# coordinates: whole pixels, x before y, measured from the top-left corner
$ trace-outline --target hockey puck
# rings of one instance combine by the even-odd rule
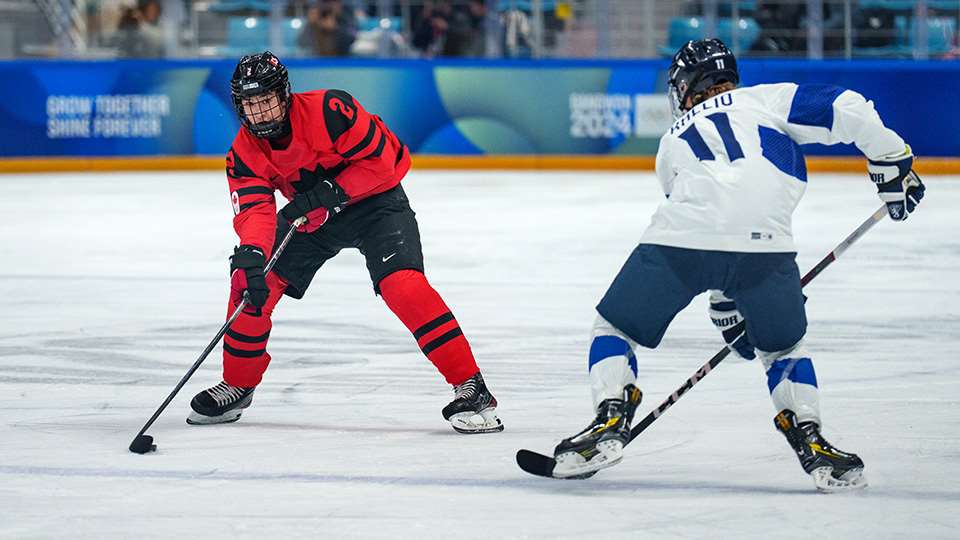
[[[153,442],[154,440],[152,436],[146,435],[139,435],[130,443],[129,450],[132,452],[140,454],[145,454],[152,451],[156,451],[157,447]]]

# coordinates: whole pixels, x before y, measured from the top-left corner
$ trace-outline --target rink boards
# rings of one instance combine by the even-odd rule
[[[381,116],[418,159],[422,168],[570,168],[649,169],[659,138],[672,122],[667,103],[664,60],[503,61],[499,60],[289,60],[290,76],[294,91],[336,87],[349,91],[370,111]],[[0,89],[0,171],[217,168],[239,126],[228,89],[233,60],[0,61],[0,76],[17,83]],[[820,61],[743,59],[741,66],[743,84],[782,82],[833,84],[857,90],[873,101],[887,124],[904,136],[919,157],[937,158],[930,167],[957,172],[960,146],[954,127],[960,124],[960,108],[953,107],[953,89],[960,87],[960,63],[941,61]],[[824,147],[804,147],[809,156],[855,156],[853,146]],[[852,167],[845,161],[823,161],[823,170],[846,171]]]

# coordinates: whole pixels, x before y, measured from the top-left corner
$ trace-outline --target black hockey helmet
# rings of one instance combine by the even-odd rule
[[[266,51],[262,53],[243,56],[238,63],[231,79],[231,92],[234,106],[242,125],[254,135],[261,138],[273,138],[284,134],[289,130],[288,115],[291,102],[291,92],[287,69],[273,53]],[[276,91],[282,113],[278,119],[266,122],[254,123],[247,117],[243,104],[244,100]]]
[[[688,98],[704,92],[711,87],[726,82],[738,85],[740,80],[735,57],[721,40],[713,38],[700,40],[689,41],[675,54],[668,72],[668,83],[671,107],[675,117],[681,116],[688,110],[685,105]]]

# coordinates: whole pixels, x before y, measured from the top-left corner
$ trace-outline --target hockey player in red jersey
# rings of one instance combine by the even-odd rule
[[[321,90],[292,94],[286,68],[272,52],[243,56],[231,79],[232,98],[242,125],[226,157],[226,170],[234,214],[233,225],[240,240],[231,259],[231,297],[227,312],[232,312],[247,292],[250,306],[237,318],[224,337],[222,382],[197,394],[191,402],[190,425],[235,422],[252,401],[252,396],[271,359],[266,349],[273,309],[283,295],[301,298],[321,265],[344,248],[357,248],[364,256],[375,291],[412,334],[423,352],[454,389],[454,399],[441,412],[459,433],[501,432],[503,427],[495,412],[497,402],[486,387],[470,347],[450,309],[425,278],[418,225],[400,182],[412,165],[408,150],[377,115],[369,114],[349,93],[339,90]],[[268,275],[263,269],[275,246],[298,218],[306,217]],[[273,192],[279,191],[289,202],[278,211]]]

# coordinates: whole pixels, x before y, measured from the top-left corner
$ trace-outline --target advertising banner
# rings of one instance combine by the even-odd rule
[[[665,61],[555,61],[293,60],[288,63],[294,92],[333,87],[351,92],[369,111],[380,115],[415,153],[452,155],[655,155],[658,139],[672,122],[666,96]],[[228,89],[234,61],[22,61],[0,62],[0,74],[7,83],[0,90],[0,157],[223,155],[239,127]],[[743,84],[778,82],[827,83],[855,89],[874,101],[886,123],[904,136],[919,156],[960,156],[960,137],[952,127],[960,124],[960,110],[951,106],[960,87],[960,63],[900,61],[742,61],[741,68]],[[808,153],[856,155],[855,147],[809,148]]]

